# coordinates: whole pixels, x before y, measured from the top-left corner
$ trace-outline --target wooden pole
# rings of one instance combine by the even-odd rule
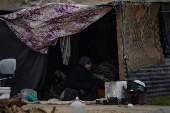
[[[121,13],[120,6],[118,6],[117,9],[116,15],[117,29],[117,37],[118,51],[118,56],[119,70],[119,79],[120,81],[124,81],[125,80],[124,73],[124,67],[123,52],[123,48],[121,34],[122,30],[121,32],[121,22],[122,24]]]

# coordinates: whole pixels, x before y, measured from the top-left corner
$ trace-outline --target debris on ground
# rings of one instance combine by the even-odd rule
[[[26,103],[21,100],[23,99],[19,98],[10,98],[8,99],[0,99],[0,113],[47,113],[46,111],[41,108],[38,108],[34,107],[30,109],[25,110],[21,107],[24,105],[26,105]],[[51,112],[52,113],[54,113],[56,108],[54,106]]]

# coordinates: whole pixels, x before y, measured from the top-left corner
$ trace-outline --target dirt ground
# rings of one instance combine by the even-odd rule
[[[135,105],[132,107],[127,107],[127,105],[99,105],[93,104],[95,105],[86,105],[86,113],[135,113],[146,112],[155,110],[160,109],[162,109],[167,107],[169,106],[165,106],[149,105]],[[69,113],[70,107],[70,105],[51,105],[35,104],[28,104],[22,107],[22,108],[26,110],[27,109],[29,109],[33,107],[36,107],[44,109],[44,110],[48,112],[46,113],[51,113],[51,112],[54,106],[55,108],[56,106],[56,110],[55,113]]]

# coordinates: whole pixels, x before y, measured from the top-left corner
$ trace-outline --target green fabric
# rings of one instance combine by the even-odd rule
[[[127,72],[129,75],[139,69],[151,66],[157,63],[164,63],[164,57],[161,46],[160,41],[159,28],[158,11],[160,7],[160,5],[156,4],[144,5],[124,4],[123,4],[120,11],[116,12],[119,13],[121,12],[121,16],[120,18],[122,23],[121,24],[121,30],[123,30],[123,32],[120,31],[123,44],[124,53],[125,59],[125,63],[127,67]]]

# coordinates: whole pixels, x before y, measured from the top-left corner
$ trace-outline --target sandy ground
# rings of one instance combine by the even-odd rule
[[[86,105],[86,113],[137,113],[147,111],[151,111],[164,108],[168,107],[170,106],[164,106],[148,105],[135,105],[132,107],[128,107],[125,105],[99,105],[93,104],[95,105]],[[51,110],[54,108],[52,107],[56,107],[56,109],[55,113],[69,113],[70,107],[70,105],[51,105],[35,104],[28,104],[24,106],[23,105],[23,109],[29,109],[33,107],[36,107],[44,109],[44,110],[48,112],[46,113],[51,113]]]

